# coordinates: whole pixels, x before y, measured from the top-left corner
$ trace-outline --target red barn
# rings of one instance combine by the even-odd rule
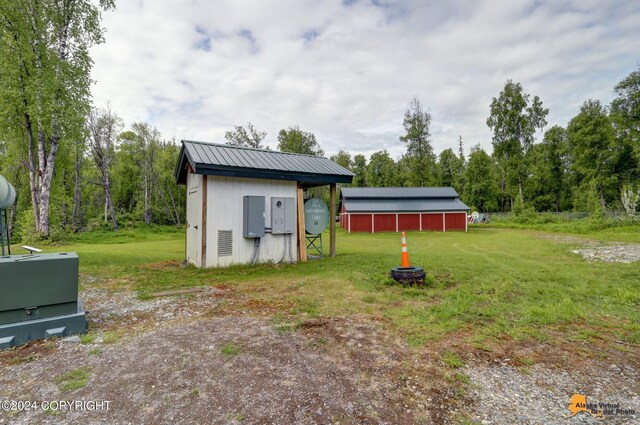
[[[451,187],[393,187],[359,188],[350,187],[341,189],[340,226],[348,232],[371,232],[430,231],[467,231],[467,213],[470,208],[461,201],[456,191]]]

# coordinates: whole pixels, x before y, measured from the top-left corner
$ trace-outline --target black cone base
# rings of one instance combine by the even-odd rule
[[[391,270],[390,274],[391,278],[400,283],[404,285],[415,285],[424,286],[426,278],[426,274],[424,270],[420,267],[415,267],[396,267]]]

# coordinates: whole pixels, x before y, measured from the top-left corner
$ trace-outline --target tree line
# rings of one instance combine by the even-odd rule
[[[399,138],[406,145],[406,153],[394,160],[386,150],[375,152],[368,158],[360,154],[354,155],[342,150],[331,159],[356,173],[352,186],[363,187],[390,186],[452,186],[471,209],[487,212],[521,212],[525,210],[543,212],[578,211],[601,213],[607,210],[635,213],[640,203],[640,67],[614,86],[615,98],[609,106],[592,99],[586,100],[578,112],[564,127],[556,125],[545,130],[548,112],[540,98],[526,93],[521,85],[508,79],[499,95],[492,99],[486,123],[492,132],[492,152],[488,153],[479,145],[473,146],[465,156],[462,138],[436,156],[433,152],[429,130],[431,118],[416,98],[412,101],[404,116],[404,135]],[[536,140],[536,133],[542,133],[542,140]]]
[[[557,125],[546,129],[548,111],[539,97],[526,93],[520,83],[508,79],[499,95],[491,100],[486,124],[492,132],[492,152],[488,153],[479,145],[473,146],[466,156],[462,136],[438,155],[434,153],[430,131],[431,117],[418,99],[414,98],[405,112],[403,122],[404,134],[398,139],[407,150],[395,160],[386,149],[366,156],[342,150],[330,158],[356,174],[351,186],[362,187],[452,186],[471,209],[486,212],[514,212],[518,214],[524,211],[550,212],[573,211],[600,213],[608,210],[635,213],[640,205],[640,67],[614,86],[615,98],[609,106],[592,99],[586,100],[576,115],[563,127]],[[281,143],[278,149],[313,154],[314,150],[300,150]],[[542,135],[541,141],[536,139],[537,133]]]

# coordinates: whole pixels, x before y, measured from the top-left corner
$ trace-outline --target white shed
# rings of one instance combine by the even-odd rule
[[[304,189],[316,186],[331,185],[331,217],[335,217],[335,193],[336,183],[349,183],[355,175],[327,158],[234,146],[183,140],[176,170],[176,182],[187,185],[187,208],[186,259],[198,267],[224,267],[228,265],[267,262],[277,262],[283,259],[290,261],[306,261],[306,242],[304,228],[303,197]],[[330,220],[331,255],[335,255],[335,220]]]

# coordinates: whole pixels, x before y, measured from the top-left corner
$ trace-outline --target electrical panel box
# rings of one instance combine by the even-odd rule
[[[243,196],[243,237],[248,238],[255,238],[264,237],[265,233],[265,196]]]
[[[295,198],[291,197],[271,197],[271,220],[272,234],[293,234],[296,224],[296,213]]]

